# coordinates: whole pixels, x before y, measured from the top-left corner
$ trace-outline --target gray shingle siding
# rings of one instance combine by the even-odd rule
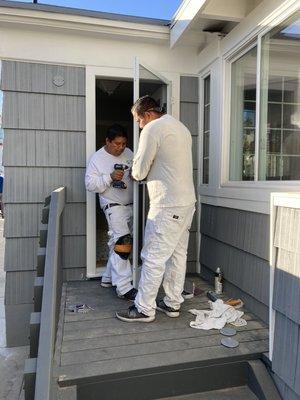
[[[194,181],[195,189],[197,190],[198,159],[198,110],[199,106],[198,83],[198,77],[181,76],[180,81],[180,119],[188,128],[192,135],[193,144],[192,151],[194,174]],[[196,272],[197,254],[196,233],[198,224],[197,219],[197,214],[195,213],[191,229],[188,252],[188,265],[187,270],[190,272]]]
[[[276,310],[275,319],[274,349],[272,366],[275,373],[281,380],[279,387],[285,400],[300,398],[300,312],[299,308],[300,300],[300,274],[299,270],[300,254],[300,210],[284,207],[277,207],[274,241],[274,245],[276,249],[276,259],[274,283],[273,308]]]
[[[205,277],[212,280],[214,272],[219,265],[224,273],[226,291],[232,296],[245,298],[247,308],[256,314],[266,322],[268,321],[269,285],[269,276],[270,270],[268,258],[269,238],[269,217],[263,214],[254,213],[235,209],[221,207],[217,207],[205,204],[201,204],[201,222],[200,229],[201,233],[200,260],[202,267],[202,271]]]
[[[28,327],[29,318],[21,318],[20,313],[24,311],[22,306],[28,304],[27,310],[31,309],[33,292],[33,279],[37,262],[38,240],[42,204],[51,191],[60,186],[67,186],[67,204],[63,219],[63,242],[69,244],[63,253],[66,261],[70,252],[70,243],[77,247],[73,254],[74,263],[65,261],[65,266],[69,268],[85,268],[85,256],[86,230],[85,226],[86,194],[84,185],[85,161],[85,68],[7,61],[2,61],[1,88],[4,92],[3,109],[3,127],[5,132],[3,161],[5,166],[4,200],[6,205],[5,235],[6,239],[5,262],[7,277],[5,300],[8,325],[7,334],[7,345],[18,345],[27,343],[27,335],[23,335],[23,339],[13,333],[16,326],[24,333]],[[77,274],[78,278],[82,278],[82,274]],[[55,86],[54,81],[60,84]],[[72,275],[68,273],[65,278]]]

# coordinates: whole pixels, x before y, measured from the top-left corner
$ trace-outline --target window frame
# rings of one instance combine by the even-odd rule
[[[198,158],[199,162],[198,169],[199,173],[198,180],[200,187],[209,187],[211,180],[210,174],[211,170],[209,167],[208,183],[203,183],[203,154],[204,132],[204,96],[205,84],[204,82],[207,77],[210,77],[210,109],[211,107],[211,89],[212,75],[211,66],[209,66],[199,74],[199,114],[198,118],[199,128],[198,151],[199,156]],[[209,163],[211,159],[211,147],[209,147]],[[210,128],[211,126],[211,111],[210,113]],[[210,132],[211,134],[211,129]]]
[[[226,188],[254,188],[261,189],[266,188],[271,189],[289,188],[293,189],[300,184],[300,180],[258,180],[259,158],[259,145],[260,133],[259,129],[260,123],[260,111],[261,65],[262,56],[261,51],[262,38],[275,27],[290,17],[300,9],[296,7],[290,7],[268,22],[267,26],[253,33],[251,37],[245,38],[244,42],[237,45],[222,57],[223,77],[223,84],[224,90],[223,95],[223,99],[230,99],[227,103],[223,100],[223,127],[222,142],[224,143],[220,175],[220,186]],[[231,72],[233,63],[255,47],[257,45],[257,66],[256,89],[256,113],[255,136],[255,154],[254,177],[254,181],[236,181],[230,180],[230,132],[231,92],[232,79]]]

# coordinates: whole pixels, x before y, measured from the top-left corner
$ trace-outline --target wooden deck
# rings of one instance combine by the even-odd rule
[[[190,368],[216,365],[259,358],[262,353],[268,351],[268,330],[265,324],[260,321],[250,313],[246,312],[245,317],[248,323],[245,327],[237,328],[238,333],[234,338],[240,342],[239,348],[231,349],[223,347],[220,343],[223,336],[216,330],[206,331],[194,329],[188,325],[195,317],[187,311],[192,308],[201,309],[208,309],[206,293],[211,288],[207,283],[193,276],[192,280],[203,290],[202,294],[183,303],[181,317],[172,319],[157,311],[156,321],[146,324],[138,323],[128,324],[115,319],[115,311],[128,308],[131,303],[117,298],[113,289],[102,288],[98,281],[69,282],[63,290],[63,304],[61,312],[56,351],[56,360],[57,366],[55,372],[60,386],[83,385],[88,385],[100,380],[111,380],[118,376],[126,380],[131,376],[148,372],[159,372],[176,370],[185,366]],[[94,309],[86,314],[74,313],[67,311],[70,304],[86,303]]]

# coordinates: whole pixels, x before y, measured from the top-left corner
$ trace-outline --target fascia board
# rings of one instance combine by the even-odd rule
[[[17,24],[23,24],[28,26],[57,29],[74,30],[90,32],[94,32],[108,34],[114,36],[135,37],[160,40],[166,41],[169,40],[169,27],[163,26],[139,23],[123,21],[119,21],[106,19],[98,19],[91,17],[53,13],[49,12],[28,10],[0,7],[0,23]]]
[[[179,40],[197,15],[203,6],[208,0],[185,0],[180,7],[176,13],[171,23],[170,44],[170,48],[174,47]]]

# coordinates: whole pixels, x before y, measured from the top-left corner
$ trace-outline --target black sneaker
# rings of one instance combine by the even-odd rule
[[[155,316],[148,316],[144,314],[139,312],[135,305],[132,305],[132,306],[127,309],[129,310],[124,311],[116,312],[116,317],[120,320],[126,322],[144,322],[146,323],[151,322],[155,320]]]
[[[157,310],[158,310],[165,313],[168,316],[172,318],[179,317],[180,313],[180,311],[178,310],[176,310],[166,305],[163,300],[158,300],[157,303]]]
[[[122,299],[133,301],[134,301],[137,294],[137,290],[134,288],[133,288],[127,292],[126,293],[122,295],[118,293],[118,290],[117,292],[117,296]]]

